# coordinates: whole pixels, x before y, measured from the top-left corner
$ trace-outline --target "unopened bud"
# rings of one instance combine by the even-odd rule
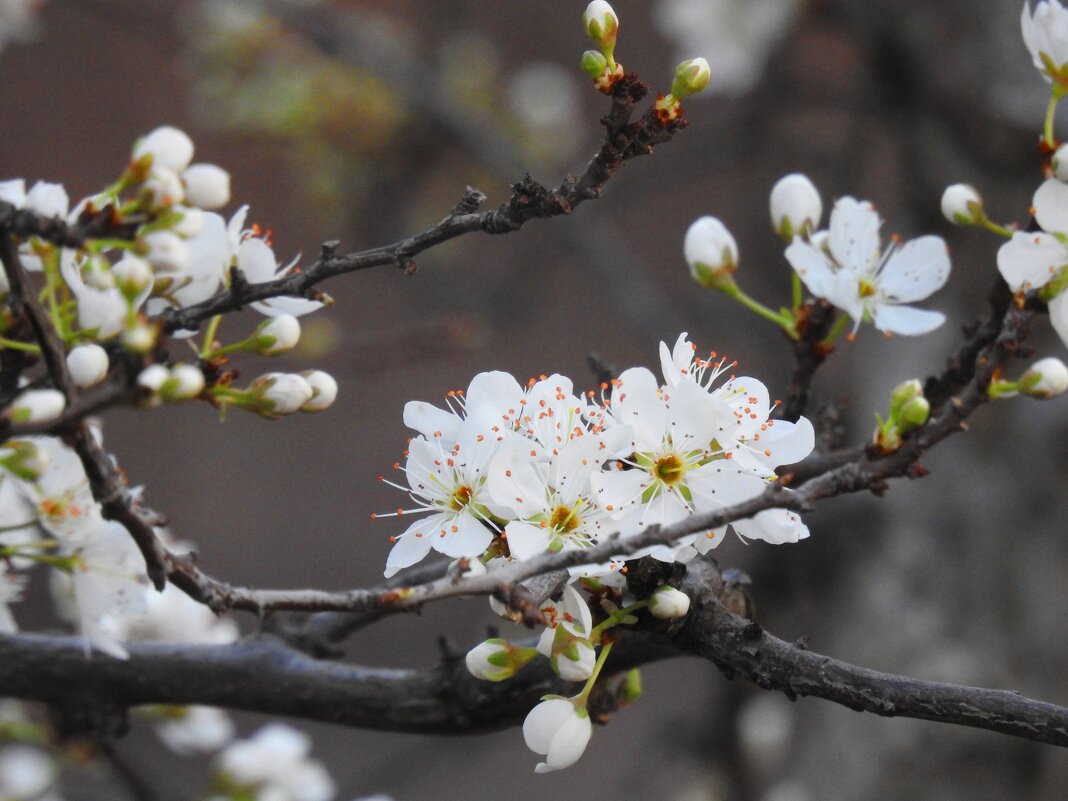
[[[819,225],[822,215],[822,200],[818,190],[808,177],[798,172],[779,179],[773,187],[770,196],[770,211],[773,228],[778,235],[788,242],[795,236],[815,231]]]
[[[183,273],[188,271],[191,265],[191,257],[187,246],[183,240],[171,231],[154,231],[144,236],[142,241],[147,250],[145,257],[156,271],[175,273]]]
[[[177,173],[168,169],[154,169],[142,186],[149,207],[153,209],[164,209],[183,202],[185,195],[185,190],[182,182]]]
[[[594,50],[588,50],[583,53],[581,60],[581,69],[594,80],[598,80],[608,69],[608,62],[604,55],[598,51]]]
[[[1035,362],[1021,378],[1019,382],[1021,392],[1033,397],[1048,398],[1062,395],[1068,388],[1068,368],[1060,359],[1049,357]]]
[[[738,253],[737,245],[732,235],[718,219],[710,216],[704,216],[692,223],[686,233],[684,241],[684,255],[694,279],[704,287],[722,289],[733,285],[732,273],[737,269]]]
[[[133,256],[126,256],[115,264],[110,270],[117,287],[128,300],[138,297],[151,285],[154,279],[154,274],[150,265],[146,260]]]
[[[44,217],[66,217],[69,207],[69,198],[65,189],[61,184],[38,181],[27,193],[24,202],[23,207]]]
[[[510,678],[522,667],[538,654],[534,648],[518,648],[502,638],[494,638],[485,641],[469,651],[464,659],[468,670],[474,677],[489,681],[500,681]]]
[[[1051,160],[1051,166],[1054,177],[1063,182],[1068,182],[1068,145],[1061,145],[1054,153]]]
[[[137,384],[143,387],[153,393],[159,392],[164,383],[170,378],[170,372],[167,367],[159,364],[153,364],[141,371],[137,379]]]
[[[709,65],[705,58],[694,58],[681,63],[676,67],[670,92],[676,98],[680,100],[691,95],[701,92],[708,86],[711,76]]]
[[[690,599],[688,595],[669,585],[663,585],[654,592],[650,599],[650,613],[655,617],[662,619],[682,618],[688,613],[690,605]]]
[[[151,166],[156,169],[162,168],[180,172],[190,165],[194,151],[194,145],[189,136],[179,129],[172,126],[162,126],[152,131],[136,143],[133,152],[133,159],[138,160],[145,156],[151,156]]]
[[[966,184],[960,183],[946,187],[941,200],[941,209],[944,216],[949,222],[958,225],[974,225],[981,219],[983,203],[982,198],[973,186]]]
[[[179,401],[191,399],[200,395],[205,386],[205,379],[201,370],[193,365],[181,363],[174,366],[170,369],[170,375],[160,388],[160,394],[166,401]]]
[[[186,197],[190,205],[209,210],[219,209],[227,204],[230,199],[230,176],[227,171],[214,164],[193,164],[182,173],[182,180],[185,185]]]
[[[267,404],[267,413],[275,415],[286,415],[296,412],[312,398],[313,392],[312,388],[302,376],[288,373],[269,373],[256,379],[251,386],[252,391],[258,394]]]
[[[185,239],[190,239],[197,236],[203,228],[204,220],[204,212],[199,208],[181,206],[171,210],[181,218],[170,228],[174,233]]]
[[[901,383],[894,388],[891,394],[890,403],[890,418],[894,419],[898,418],[904,405],[915,398],[923,396],[923,385],[919,379],[912,379]]]
[[[109,366],[109,358],[105,349],[96,344],[84,344],[73,348],[66,359],[71,378],[76,385],[83,388],[97,384],[106,377]]]
[[[275,356],[288,352],[297,345],[301,332],[300,324],[296,317],[287,314],[283,314],[266,321],[259,326],[251,339],[253,343],[253,350],[263,355]]]
[[[17,396],[4,414],[12,423],[36,423],[54,420],[61,416],[66,407],[66,400],[63,394],[55,389],[28,390]]]
[[[121,337],[121,342],[126,349],[132,352],[142,354],[150,352],[155,346],[158,334],[157,327],[138,320],[124,330]]]
[[[584,28],[587,35],[598,47],[611,64],[611,58],[617,39],[619,20],[611,5],[603,0],[593,0],[587,7],[582,17]]]
[[[926,423],[930,414],[930,405],[925,397],[919,396],[911,399],[902,406],[898,420],[898,432],[905,433]]]
[[[314,394],[311,399],[301,406],[301,412],[317,412],[322,411],[331,406],[337,397],[338,387],[336,380],[330,375],[323,371],[313,370],[315,371],[303,371],[301,375],[312,389]],[[479,560],[474,560],[473,564]]]

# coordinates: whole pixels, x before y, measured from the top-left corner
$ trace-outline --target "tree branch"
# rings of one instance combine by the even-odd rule
[[[493,210],[478,211],[486,195],[469,187],[458,205],[435,226],[390,245],[340,256],[327,249],[311,267],[272,281],[254,284],[236,284],[201,303],[181,309],[167,309],[155,317],[166,334],[180,329],[195,329],[204,319],[241,308],[253,302],[283,295],[308,296],[316,284],[336,275],[384,265],[394,265],[410,271],[414,268],[414,257],[423,251],[462,235],[478,231],[490,234],[510,233],[519,229],[529,220],[569,214],[581,203],[599,197],[608,181],[630,159],[650,153],[656,145],[669,141],[687,123],[683,117],[666,123],[659,119],[654,108],[650,107],[636,123],[630,121],[636,106],[649,90],[633,73],[616,80],[611,93],[612,105],[602,121],[607,131],[600,151],[588,162],[580,177],[567,176],[553,189],[546,188],[529,175],[513,185],[510,199]]]
[[[225,646],[131,643],[129,661],[87,655],[80,640],[32,635],[0,636],[0,683],[5,695],[79,709],[94,705],[113,711],[144,704],[202,704],[323,721],[362,728],[429,733],[463,733],[494,730],[517,724],[543,694],[573,692],[576,686],[562,683],[549,669],[548,660],[537,660],[508,681],[493,684],[472,678],[460,657],[451,657],[428,670],[378,669],[313,659],[269,635]],[[856,710],[968,726],[1060,746],[1068,746],[1068,709],[1009,692],[932,682],[871,670],[814,653],[770,635],[757,624],[728,612],[718,598],[725,587],[718,569],[708,561],[693,563],[681,587],[694,599],[688,616],[680,621],[657,621],[643,614],[642,630],[627,633],[613,651],[607,670],[616,672],[688,651],[710,660],[730,676],[739,675],[766,689],[780,690],[792,698],[811,694]]]

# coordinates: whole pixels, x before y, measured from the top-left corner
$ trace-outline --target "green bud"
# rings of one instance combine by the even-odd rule
[[[581,60],[581,69],[594,80],[600,78],[608,69],[608,62],[604,55],[598,51],[594,50],[588,50],[583,53]]]
[[[921,396],[910,399],[901,409],[898,419],[898,430],[903,433],[918,427],[926,423],[930,413],[930,405],[926,398]]]
[[[708,86],[711,76],[710,68],[707,61],[703,58],[695,58],[680,63],[675,70],[671,91],[671,95],[680,100],[691,95],[701,92]]]
[[[895,387],[891,394],[889,419],[894,420],[899,419],[902,408],[905,404],[917,397],[923,398],[923,387],[921,382],[917,379],[912,379],[902,383]]]
[[[622,689],[623,700],[627,703],[632,703],[638,700],[642,693],[642,682],[641,673],[638,668],[634,668],[627,672]]]

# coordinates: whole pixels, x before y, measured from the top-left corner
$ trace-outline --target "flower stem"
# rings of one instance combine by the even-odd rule
[[[791,316],[774,311],[748,295],[736,285],[732,283],[724,290],[727,294],[741,303],[747,308],[782,328],[793,339],[798,339],[799,335],[796,330],[794,321]]]
[[[1013,231],[990,220],[985,213],[981,213],[976,219],[976,223],[983,228],[1002,237],[1009,238],[1013,237]]]
[[[589,696],[598,677],[605,663],[614,643],[610,642],[603,646],[599,654],[591,675],[587,681],[581,693],[572,700],[577,708],[585,708],[587,704]]]
[[[1054,118],[1057,105],[1064,95],[1065,89],[1062,85],[1055,80],[1052,85],[1050,96],[1046,112],[1043,131],[1043,143],[1051,150],[1055,147],[1054,130]]]
[[[793,310],[796,312],[801,309],[804,301],[802,282],[800,277],[797,272],[792,272],[792,292]]]
[[[29,353],[40,353],[41,349],[38,345],[31,343],[26,343],[13,340],[0,336],[0,347]]]
[[[819,344],[824,347],[830,347],[837,339],[845,329],[851,318],[846,314],[841,314],[835,322],[832,328],[827,335]]]
[[[603,632],[623,622],[625,618],[636,611],[649,606],[650,602],[649,600],[638,601],[631,605],[617,610],[599,624],[592,629],[589,639],[593,642],[597,642]]]
[[[212,317],[208,325],[205,333],[203,345],[200,354],[202,358],[207,359],[211,351],[217,330],[222,319],[222,314]]]

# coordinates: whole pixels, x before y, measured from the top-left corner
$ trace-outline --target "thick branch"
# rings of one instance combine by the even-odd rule
[[[547,660],[537,660],[508,682],[488,683],[470,677],[460,657],[451,657],[429,671],[377,669],[312,659],[271,636],[225,646],[130,644],[130,661],[86,655],[79,641],[33,635],[0,636],[0,685],[6,695],[79,708],[90,704],[116,711],[140,704],[203,704],[317,720],[364,728],[431,733],[481,732],[517,724],[542,694],[573,692],[550,672]],[[769,635],[757,624],[727,612],[719,599],[724,583],[711,562],[693,564],[682,587],[694,598],[688,617],[674,625],[645,619],[653,631],[629,632],[613,652],[608,670],[619,671],[688,650],[710,660],[730,675],[739,675],[767,689],[824,698],[852,709],[974,727],[1046,743],[1068,747],[1068,709],[1003,691],[924,681],[863,668],[806,650]]]

